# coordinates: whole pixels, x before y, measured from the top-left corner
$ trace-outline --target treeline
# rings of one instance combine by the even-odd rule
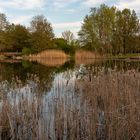
[[[5,14],[1,13],[0,16],[0,51],[6,51],[21,52],[24,54],[37,53],[47,49],[60,49],[64,51],[68,54],[73,55],[76,49],[84,49],[98,52],[102,53],[117,54],[136,53],[140,53],[140,26],[139,19],[134,10],[126,9],[120,10],[115,7],[109,7],[103,4],[98,8],[92,8],[89,14],[85,18],[82,25],[81,29],[78,33],[79,38],[76,40],[72,32],[68,31],[63,32],[61,38],[56,38],[54,34],[52,26],[43,15],[34,16],[28,28],[20,24],[16,25],[8,22]]]
[[[69,31],[67,31],[63,32],[63,38],[55,38],[55,37],[52,26],[51,25],[43,15],[40,15],[33,17],[32,21],[30,23],[30,27],[28,27],[28,28],[20,24],[16,25],[12,23],[12,24],[8,22],[5,14],[0,14],[0,51],[3,52],[21,52],[24,54],[26,54],[37,53],[47,49],[59,49],[63,50],[67,53],[74,53],[75,49],[74,48],[74,34]]]
[[[90,14],[86,16],[83,22],[83,24],[79,33],[79,38],[82,47],[87,49],[96,51],[104,53],[119,54],[133,53],[137,53],[140,52],[140,26],[139,19],[134,10],[126,9],[120,10],[115,7],[109,7],[103,4],[98,8],[91,8]]]
[[[44,16],[37,16],[32,19],[29,29],[24,26],[19,24],[20,25],[10,24],[7,20],[5,14],[0,14],[0,51],[16,51],[20,52],[22,51],[27,53],[33,52],[37,52],[47,48],[44,47],[48,46],[49,47],[52,43],[54,36],[53,30],[50,23],[46,20]]]

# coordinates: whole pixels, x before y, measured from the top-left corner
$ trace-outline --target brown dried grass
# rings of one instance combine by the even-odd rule
[[[29,59],[31,61],[35,61],[43,65],[48,66],[54,67],[55,66],[60,66],[64,64],[68,59],[68,55],[66,55],[63,51],[59,50],[48,50],[44,51],[40,53],[31,55],[26,58]]]
[[[4,100],[3,107],[4,114],[7,114],[8,117],[3,117],[3,121],[0,121],[0,126],[4,125],[11,128],[6,132],[10,132],[10,136],[14,139],[39,139],[43,140],[56,139],[70,139],[77,140],[81,139],[85,140],[86,139],[90,140],[94,139],[101,140],[113,140],[136,139],[140,139],[140,135],[139,131],[140,125],[140,113],[139,109],[140,103],[140,74],[138,70],[128,70],[127,72],[107,69],[109,70],[106,71],[97,67],[92,67],[88,72],[83,78],[69,79],[69,76],[72,75],[70,71],[66,72],[62,76],[69,80],[65,82],[59,76],[50,98],[50,94],[44,103],[41,94],[34,95],[32,100],[30,100],[25,96],[19,96],[21,97],[18,104],[14,102],[16,104],[11,104],[9,100]],[[1,111],[0,115],[2,115]]]
[[[68,54],[67,56],[63,51],[59,50],[48,50],[41,52],[37,54],[30,55],[29,58],[34,59],[39,58],[52,59],[67,59],[68,58]]]
[[[83,50],[77,50],[75,56],[76,61],[78,59],[90,59],[101,58],[101,55],[98,54],[94,52]]]

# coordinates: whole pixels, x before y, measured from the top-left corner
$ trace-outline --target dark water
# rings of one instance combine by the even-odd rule
[[[23,61],[16,63],[9,63],[1,62],[0,65],[0,135],[1,139],[29,139],[50,140],[48,139],[57,140],[65,139],[63,140],[76,140],[109,139],[139,139],[140,137],[139,131],[140,125],[140,113],[139,109],[140,105],[140,61],[120,60],[94,60],[93,63],[85,64],[78,64],[74,61],[70,61],[58,66],[49,66],[40,64],[36,62]]]

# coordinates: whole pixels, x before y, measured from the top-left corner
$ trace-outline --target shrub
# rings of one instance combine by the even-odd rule
[[[24,55],[28,55],[32,53],[31,49],[26,47],[25,46],[22,50],[22,54]]]

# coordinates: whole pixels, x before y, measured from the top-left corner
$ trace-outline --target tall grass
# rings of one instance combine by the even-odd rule
[[[94,52],[83,50],[77,50],[75,55],[75,59],[84,59],[82,60],[86,59],[90,59],[101,58],[101,55]]]
[[[95,139],[100,140],[113,140],[136,139],[140,139],[140,135],[139,131],[140,125],[140,113],[139,109],[140,103],[140,73],[138,70],[118,71],[116,67],[115,70],[96,67],[87,67],[85,74],[79,73],[78,67],[74,72],[70,70],[63,73],[56,74],[53,82],[53,86],[49,92],[39,92],[39,78],[35,76],[35,77],[28,79],[26,84],[23,86],[19,79],[14,80],[13,84],[6,81],[0,82],[1,104],[0,116],[1,135],[2,139],[10,138],[15,140],[16,139],[22,140],[26,139],[53,140],[91,140]]]
[[[68,55],[64,52],[60,50],[48,50],[41,52],[41,53],[29,55],[27,58],[28,59],[31,61],[37,61],[37,62],[47,66],[58,66],[62,65],[67,61],[69,60],[70,56]],[[82,50],[77,50],[74,57],[76,65],[79,65],[83,63],[86,64],[94,64],[96,60],[94,59],[99,58],[103,58],[103,56],[101,56],[101,55],[94,52]]]
[[[37,54],[30,55],[29,58],[36,59],[36,58],[40,58],[53,59],[51,58],[56,59],[61,59],[59,58],[63,59],[67,59],[68,55],[66,55],[63,51],[59,50],[47,50],[42,52],[41,52]]]
[[[31,61],[35,61],[43,65],[48,66],[60,66],[64,64],[68,59],[68,55],[66,55],[63,51],[59,50],[48,50],[44,51],[40,53],[31,55],[28,57],[26,58],[29,59]]]

